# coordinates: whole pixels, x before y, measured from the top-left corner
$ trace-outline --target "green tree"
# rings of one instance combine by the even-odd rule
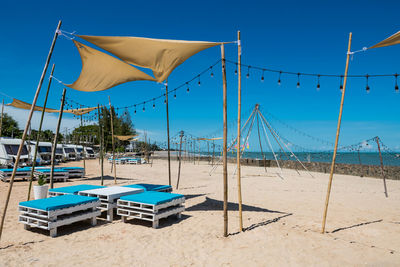
[[[22,130],[20,130],[18,126],[18,122],[16,121],[10,116],[6,113],[3,114],[2,131],[2,136],[4,137],[8,137],[21,138],[22,136]]]

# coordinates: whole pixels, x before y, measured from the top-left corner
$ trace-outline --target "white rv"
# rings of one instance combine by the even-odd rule
[[[4,138],[0,138],[0,165],[10,167],[14,166],[19,147],[20,147],[21,139],[16,139],[6,138],[2,137]],[[19,165],[21,166],[25,166],[30,165],[31,162],[29,153],[27,145],[25,143],[22,148],[22,152],[20,158]]]
[[[46,165],[51,163],[51,159],[52,145],[50,142],[39,142],[39,146],[37,150],[36,164],[39,165]],[[35,148],[36,146],[36,142],[31,141],[30,144],[30,151],[31,159],[33,160]]]
[[[68,144],[64,144],[66,145],[63,145],[63,151],[64,157],[65,157],[67,161],[72,161],[77,160],[77,155],[75,147],[75,145]]]
[[[75,145],[76,154],[77,156],[77,160],[78,160],[82,159],[84,155],[83,150],[83,146],[81,145]]]
[[[95,158],[96,157],[93,149],[94,148],[88,147],[83,148],[85,149],[85,154],[84,152],[85,158],[90,158],[88,159],[93,158]]]
[[[67,159],[66,158],[64,154],[63,145],[61,144],[57,144],[55,155],[55,161],[59,163],[62,162],[66,162]]]

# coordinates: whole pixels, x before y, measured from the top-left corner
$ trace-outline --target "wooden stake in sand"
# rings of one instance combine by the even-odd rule
[[[104,178],[103,161],[103,147],[102,132],[100,116],[100,107],[98,104],[98,118],[99,136],[99,146],[100,144],[99,156],[101,168],[101,185],[104,185]]]
[[[65,99],[66,89],[64,88],[63,90],[61,102],[60,111],[57,126],[52,148],[51,163],[50,182],[50,188],[53,188],[53,181],[54,171],[55,155],[57,144],[57,140],[59,135],[59,131],[63,113]]]
[[[22,136],[20,145],[17,154],[12,174],[10,178],[10,182],[3,211],[2,216],[0,227],[0,241],[2,234],[6,213],[8,206],[16,173],[18,166],[22,150],[30,124],[34,109],[36,105],[37,99],[39,95],[42,84],[52,55],[58,34],[58,33],[62,23],[60,19],[55,33],[53,39],[46,61],[35,95],[31,107],[30,112],[28,116],[27,122]]]
[[[240,149],[241,127],[241,46],[240,31],[237,32],[238,42],[238,111],[237,132],[237,147],[238,145],[237,154],[237,175],[238,191],[238,195],[239,217],[239,227],[240,231],[243,231],[242,207],[241,181],[241,174],[240,153],[241,153]]]
[[[113,113],[111,103],[110,96],[107,98],[109,98],[110,114],[111,125],[112,139],[112,155],[113,159],[112,162],[114,170],[114,184],[118,183],[117,182],[116,177],[116,170],[115,153],[115,147],[114,138],[113,121]]]
[[[3,121],[4,107],[4,98],[2,101],[2,108],[0,122],[0,137],[2,137],[2,131]]]
[[[385,196],[388,197],[386,182],[385,174],[384,171],[383,162],[380,146],[379,137],[376,137],[375,139],[377,143],[380,159],[381,170],[382,178],[383,178],[384,188]]]
[[[170,153],[170,144],[169,125],[169,112],[168,93],[168,80],[167,78],[165,85],[166,94],[165,92],[166,113],[167,129],[167,137],[168,161],[168,170],[169,184],[171,187],[171,172]]]
[[[227,175],[228,177],[227,168],[227,87],[226,74],[226,70],[225,53],[224,46],[222,43],[221,48],[221,56],[222,68],[223,90],[223,185],[224,197],[223,195],[224,202],[223,206],[224,222],[224,237],[228,237],[228,186]]]
[[[85,142],[83,139],[82,144],[82,148],[83,146],[82,151],[83,151],[82,155],[83,161],[84,175],[86,175],[86,165],[85,160],[86,156],[85,149]],[[81,140],[82,138],[82,125],[83,127],[82,119],[83,115],[80,116],[81,126],[80,124],[81,128]]]
[[[181,164],[181,159],[182,143],[182,139],[184,135],[184,131],[182,131],[184,130],[180,131],[180,138],[179,155],[179,162],[178,171],[177,184],[176,189],[178,189],[179,185],[180,178]]]
[[[53,64],[52,69],[51,71],[48,85],[42,111],[41,118],[38,131],[36,140],[36,144],[34,154],[31,171],[30,176],[29,184],[28,188],[27,201],[31,200],[30,199],[30,195],[32,186],[34,172],[36,163],[37,153],[39,145],[39,140],[42,127],[43,119],[44,119],[45,109],[46,108],[49,91],[51,85],[53,73],[54,73],[55,64]]]
[[[346,64],[344,76],[343,87],[341,101],[338,121],[337,128],[335,143],[333,156],[332,159],[330,175],[329,179],[327,192],[324,212],[323,217],[322,226],[322,230],[320,232],[325,233],[326,218],[328,210],[329,201],[332,183],[335,166],[335,161],[336,157],[339,138],[341,122],[345,93],[347,81],[347,78],[351,49],[352,33],[349,34],[348,49],[346,59]]]

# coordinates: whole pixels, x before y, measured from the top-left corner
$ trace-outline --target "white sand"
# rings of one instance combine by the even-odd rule
[[[382,179],[364,178],[335,174],[327,223],[327,234],[320,234],[322,217],[328,179],[328,174],[313,173],[314,179],[303,171],[300,176],[293,170],[284,170],[284,180],[278,177],[275,169],[269,169],[267,174],[263,168],[244,166],[242,185],[243,193],[244,225],[248,230],[239,234],[237,204],[231,204],[229,215],[229,232],[233,235],[223,238],[222,189],[222,167],[209,176],[210,166],[205,161],[200,164],[183,163],[180,188],[173,191],[186,195],[186,209],[180,221],[175,218],[160,220],[160,229],[153,229],[150,222],[132,221],[123,224],[118,218],[112,223],[107,223],[103,216],[96,227],[90,227],[89,221],[59,228],[57,238],[50,238],[47,231],[36,230],[28,231],[23,229],[23,225],[17,222],[17,203],[26,199],[27,182],[15,182],[0,248],[0,266],[68,266],[77,265],[100,266],[162,265],[183,266],[193,265],[208,266],[245,266],[313,265],[324,266],[362,265],[389,266],[400,265],[400,181],[388,181],[389,198],[384,197]],[[118,185],[142,182],[164,184],[168,183],[166,160],[156,160],[153,165],[118,165]],[[87,164],[87,180],[75,179],[67,183],[55,183],[56,187],[82,183],[99,184],[99,160],[89,160]],[[232,163],[229,167],[229,201],[237,203],[237,178],[232,176],[235,167]],[[8,184],[0,182],[0,202],[3,209]],[[106,185],[114,185],[109,165],[105,163]],[[173,184],[175,189],[178,163],[172,161]],[[78,161],[67,165],[83,166]]]

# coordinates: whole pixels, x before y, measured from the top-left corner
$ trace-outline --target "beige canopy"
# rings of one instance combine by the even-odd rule
[[[121,141],[126,141],[132,139],[134,137],[139,136],[137,135],[127,135],[125,136],[115,135],[113,136]]]
[[[202,140],[209,141],[218,140],[222,140],[222,137],[219,137],[215,138],[198,138],[195,140]]]
[[[400,31],[396,33],[382,41],[373,46],[369,47],[368,49],[383,47],[388,46],[399,44],[400,44]]]
[[[77,35],[81,38],[113,54],[127,63],[141,67],[148,68],[152,70],[155,77],[158,82],[165,81],[172,71],[190,57],[199,52],[208,48],[221,44],[222,43],[195,41],[167,40],[136,37],[115,37],[97,36]]]
[[[73,84],[66,84],[66,86],[77,90],[90,92],[95,91],[102,91],[123,83],[131,81],[146,80],[154,81],[154,78],[134,67],[122,61],[107,54],[82,44],[80,42],[73,40],[80,54],[82,62],[82,69],[79,77]]]
[[[30,110],[31,108],[31,104],[28,103],[17,99],[13,99],[12,103],[7,104],[7,106],[11,106],[16,108]],[[85,108],[69,110],[63,110],[63,113],[71,113],[75,115],[83,115],[88,113],[98,108],[96,107],[88,107],[90,108]],[[50,113],[59,113],[59,110],[48,108],[47,109],[46,107],[45,112]],[[34,111],[42,111],[43,109],[43,107],[39,106],[35,106]]]

